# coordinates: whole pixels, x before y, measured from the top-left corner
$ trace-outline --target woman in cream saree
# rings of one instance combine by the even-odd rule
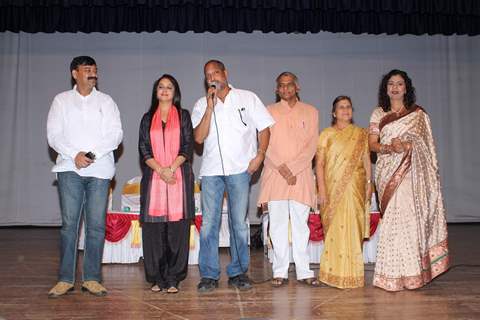
[[[325,233],[324,248],[321,258],[320,265],[319,280],[328,285],[340,288],[352,288],[364,286],[364,267],[362,250],[364,237],[368,237],[368,222],[369,215],[366,216],[366,199],[370,199],[371,189],[370,179],[371,169],[368,148],[368,136],[367,131],[352,124],[352,106],[350,98],[345,96],[341,96],[334,99],[332,114],[332,126],[323,130],[319,138],[316,170],[322,223]]]
[[[377,107],[371,116],[369,141],[371,150],[378,153],[375,174],[376,187],[378,191],[382,218],[373,285],[391,291],[420,288],[448,269],[449,262],[445,213],[440,186],[437,160],[429,118],[423,109],[415,104],[415,93],[409,77],[404,71],[392,70],[389,74],[385,75],[380,86],[379,103],[383,108]]]

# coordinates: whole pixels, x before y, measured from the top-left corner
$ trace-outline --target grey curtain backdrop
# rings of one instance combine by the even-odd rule
[[[124,131],[124,138],[117,165],[116,184],[114,191],[113,207],[119,210],[121,186],[129,179],[140,174],[137,147],[139,120],[148,107],[153,82],[165,72],[176,76],[181,86],[183,106],[190,110],[196,100],[203,95],[203,64],[210,58],[220,59],[227,65],[230,81],[234,86],[255,91],[266,105],[274,101],[275,78],[280,72],[288,70],[298,74],[301,85],[301,98],[317,107],[321,114],[321,129],[329,125],[331,102],[337,95],[346,94],[352,97],[355,109],[355,122],[366,128],[372,110],[375,106],[378,85],[381,75],[393,68],[405,69],[413,79],[417,91],[418,103],[426,109],[431,117],[437,148],[444,194],[449,222],[480,222],[479,198],[480,164],[479,139],[475,133],[480,120],[480,109],[477,105],[477,95],[480,91],[480,38],[463,36],[408,36],[364,35],[322,33],[316,34],[235,34],[153,33],[31,34],[0,32],[0,146],[0,225],[59,225],[61,221],[55,177],[50,171],[54,159],[46,140],[46,118],[53,96],[70,88],[69,62],[76,55],[91,55],[97,60],[99,71],[99,88],[113,97],[120,109]],[[257,222],[256,199],[259,185],[257,181],[252,187],[249,216],[252,222]],[[200,154],[195,161],[194,167],[197,175],[201,160]]]

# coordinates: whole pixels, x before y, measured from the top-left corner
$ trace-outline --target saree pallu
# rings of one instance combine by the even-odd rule
[[[380,144],[390,144],[392,139],[397,137],[411,142],[411,149],[403,153],[379,154],[376,167],[375,178],[380,201],[380,207],[383,217],[378,246],[373,285],[391,291],[420,288],[448,269],[449,265],[445,211],[441,191],[438,166],[429,117],[419,106],[400,116],[390,113],[383,116],[379,122]]]
[[[326,234],[324,242],[324,250],[321,257],[320,263],[319,280],[331,286],[342,288],[352,288],[364,286],[364,267],[362,249],[363,240],[366,233],[365,216],[366,173],[364,168],[363,157],[368,150],[367,130],[350,125],[342,130],[338,130],[334,128],[327,128],[320,134],[318,156],[323,157],[325,182],[327,194],[327,201],[321,212],[322,223]]]

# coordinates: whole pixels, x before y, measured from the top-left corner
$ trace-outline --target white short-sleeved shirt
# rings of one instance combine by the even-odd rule
[[[203,159],[199,176],[229,175],[238,174],[247,170],[250,160],[256,156],[257,150],[257,132],[273,125],[274,121],[262,102],[253,92],[245,90],[237,89],[230,85],[231,90],[226,97],[224,103],[218,98],[215,107],[215,116],[212,114],[209,133],[204,142]],[[206,97],[202,97],[195,103],[192,114],[192,123],[194,128],[198,126],[207,108],[207,102]]]

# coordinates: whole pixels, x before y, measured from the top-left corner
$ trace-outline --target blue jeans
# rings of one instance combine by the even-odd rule
[[[219,245],[219,233],[221,221],[221,215],[224,191],[227,191],[229,223],[230,239],[230,248],[231,262],[227,267],[227,276],[233,277],[247,272],[249,264],[248,229],[246,221],[249,194],[250,174],[245,173],[227,176],[203,176],[201,185],[202,189],[201,195],[202,205],[202,225],[200,233],[200,241],[199,264],[200,274],[202,278],[208,278],[217,280],[220,278]]]
[[[86,214],[84,215],[85,227],[85,240],[83,270],[83,280],[86,281],[90,280],[101,281],[101,263],[102,259],[105,234],[105,223],[107,206],[108,192],[110,181],[109,179],[101,179],[93,177],[83,177],[73,172],[59,172],[57,175],[62,218],[59,281],[63,281],[71,283],[75,283],[75,273],[77,252],[78,234],[82,211]]]

